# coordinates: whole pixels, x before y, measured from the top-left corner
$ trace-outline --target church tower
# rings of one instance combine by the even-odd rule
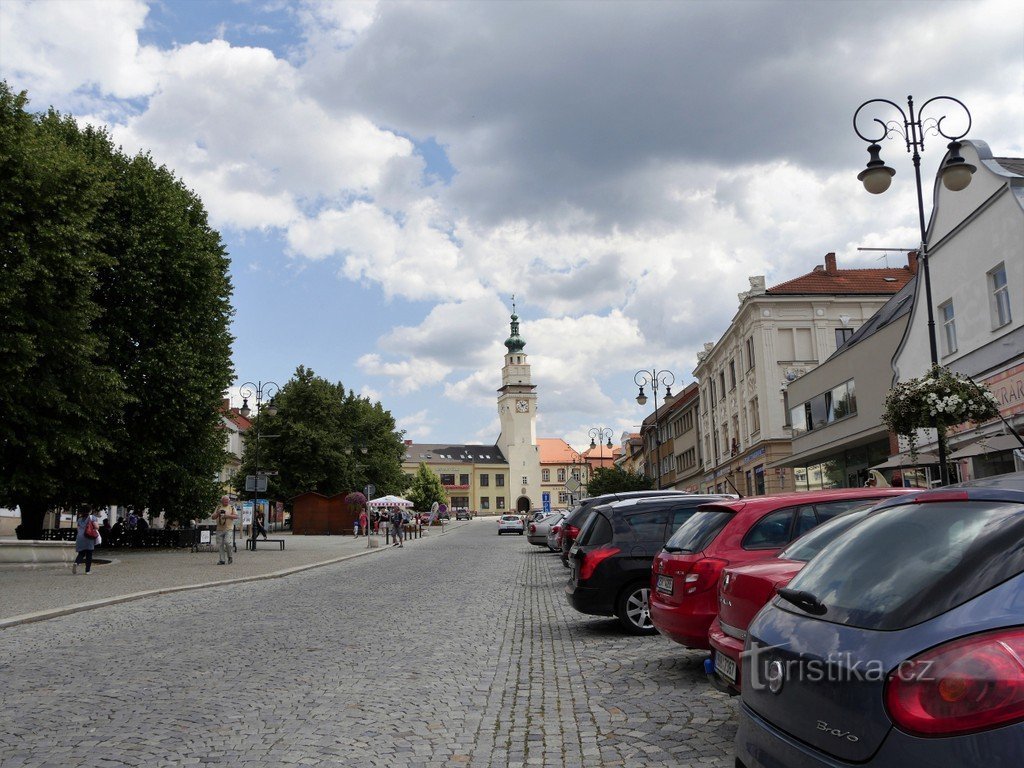
[[[531,381],[530,365],[524,352],[525,342],[519,334],[519,319],[515,312],[514,298],[510,325],[511,333],[504,343],[507,349],[502,370],[502,383],[497,400],[501,431],[497,443],[509,464],[509,489],[512,509],[519,512],[542,508],[540,463],[536,437],[537,389]]]

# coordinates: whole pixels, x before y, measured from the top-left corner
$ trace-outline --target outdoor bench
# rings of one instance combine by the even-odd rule
[[[283,551],[285,548],[285,540],[282,538],[277,538],[273,539],[246,539],[246,549],[255,551],[257,542],[261,541],[265,543],[274,543],[279,544],[279,549]]]

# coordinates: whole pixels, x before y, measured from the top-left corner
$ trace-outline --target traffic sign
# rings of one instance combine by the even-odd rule
[[[551,511],[551,505],[550,492],[542,492],[542,501],[543,509],[546,513]]]

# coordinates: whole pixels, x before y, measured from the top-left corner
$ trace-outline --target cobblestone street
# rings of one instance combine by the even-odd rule
[[[736,701],[711,689],[703,680],[701,653],[689,653],[660,636],[639,638],[623,636],[613,620],[581,616],[567,605],[562,588],[567,573],[556,557],[516,536],[497,537],[493,520],[477,520],[452,534],[282,578],[162,596],[0,631],[0,687],[5,726],[0,732],[0,766],[315,765],[352,766],[731,766]]]

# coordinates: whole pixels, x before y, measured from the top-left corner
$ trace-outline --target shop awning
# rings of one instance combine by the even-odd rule
[[[891,456],[884,462],[874,466],[870,469],[882,470],[880,469],[893,469],[907,467],[927,466],[938,463],[938,458],[936,454],[918,452],[916,459],[911,459],[909,453],[901,453]]]
[[[996,452],[1007,451],[1021,448],[1020,444],[1013,435],[998,434],[982,438],[967,445],[951,454],[949,458],[953,460],[964,459]]]

